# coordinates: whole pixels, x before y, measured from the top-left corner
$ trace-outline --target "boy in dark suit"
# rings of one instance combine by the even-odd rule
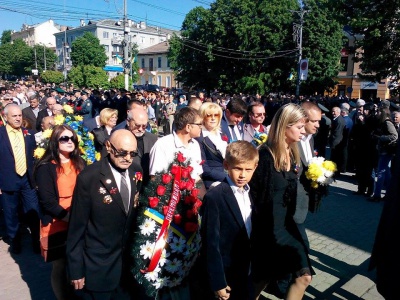
[[[201,287],[208,287],[206,295],[202,295],[202,299],[232,299],[243,300],[250,299],[251,292],[250,267],[250,244],[252,204],[249,194],[249,188],[248,184],[258,164],[258,150],[247,141],[237,141],[228,145],[224,162],[224,167],[227,172],[227,178],[216,186],[211,188],[205,195],[201,211],[202,221],[201,229],[202,247],[199,262],[201,280],[207,280]]]

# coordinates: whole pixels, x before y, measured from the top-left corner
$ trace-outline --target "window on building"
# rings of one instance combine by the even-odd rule
[[[159,75],[157,77],[157,85],[162,86],[162,77],[163,76]]]
[[[168,76],[166,78],[166,87],[169,88],[171,87],[171,78],[172,77]]]
[[[101,45],[103,46],[106,53],[108,54],[109,50],[109,46],[107,45]]]
[[[160,57],[158,57],[158,68],[162,68],[162,58]]]
[[[145,38],[146,37],[142,36],[140,38],[140,43],[143,43],[141,44],[145,43]]]
[[[143,57],[141,60],[141,68],[145,68],[145,60]]]
[[[152,71],[153,71],[153,58],[149,58],[149,70]]]
[[[119,46],[113,45],[113,52],[119,52]]]
[[[108,39],[109,37],[109,32],[105,31],[103,33],[103,38]]]
[[[114,32],[113,35],[114,38],[118,36],[118,33]]]
[[[340,71],[345,72],[347,72],[348,64],[348,60],[349,62],[348,56],[346,57],[341,57],[340,64],[341,64]]]
[[[155,40],[154,38],[150,38],[150,44],[154,44]]]
[[[167,68],[170,68],[170,62],[168,58],[167,61]]]

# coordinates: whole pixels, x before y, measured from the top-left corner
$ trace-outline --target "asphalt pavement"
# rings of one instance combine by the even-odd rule
[[[354,174],[346,173],[331,185],[328,196],[324,199],[319,211],[315,213],[309,213],[306,222],[307,233],[310,241],[312,265],[316,273],[303,299],[333,300],[344,299],[353,300],[357,299],[374,300],[380,300],[385,299],[377,292],[374,282],[375,272],[368,272],[368,265],[378,223],[384,202],[375,203],[367,201],[365,197],[351,194],[356,188]],[[45,263],[39,254],[34,254],[32,250],[28,231],[24,228],[23,235],[22,253],[18,255],[10,254],[6,243],[0,240],[0,299],[5,300],[51,300],[55,299],[50,282],[51,264]],[[0,215],[0,235],[4,233],[3,219]],[[263,293],[264,299],[278,299],[271,295]]]

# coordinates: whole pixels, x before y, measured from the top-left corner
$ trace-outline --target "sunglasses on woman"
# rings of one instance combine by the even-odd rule
[[[69,140],[74,143],[75,142],[75,138],[72,136],[62,136],[57,140],[62,144],[68,143]]]

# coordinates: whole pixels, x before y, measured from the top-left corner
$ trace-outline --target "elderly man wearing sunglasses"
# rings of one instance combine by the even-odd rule
[[[136,180],[138,173],[142,173],[142,168],[132,160],[138,155],[136,138],[129,130],[117,130],[111,134],[110,138],[106,143],[108,155],[97,162],[86,167],[78,176],[73,198],[67,243],[67,259],[71,283],[76,290],[83,290],[85,299],[130,299],[133,279],[129,269],[127,245],[130,239],[130,235],[135,219],[137,198],[141,181]]]

